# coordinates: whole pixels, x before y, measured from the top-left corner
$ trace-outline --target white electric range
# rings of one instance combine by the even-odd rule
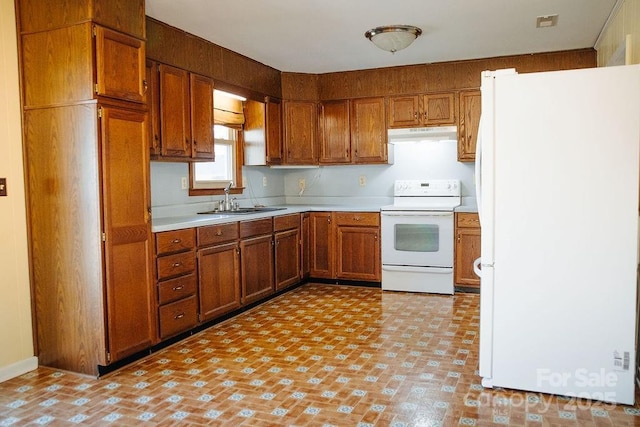
[[[461,204],[460,180],[397,180],[394,186],[394,205],[381,207],[382,290],[454,294],[453,264],[454,260],[454,209]]]

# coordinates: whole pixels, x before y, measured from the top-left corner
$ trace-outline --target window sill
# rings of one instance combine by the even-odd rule
[[[223,189],[193,189],[189,188],[189,196],[195,196],[216,195],[223,195],[225,194]],[[245,187],[234,187],[230,189],[229,194],[242,194]]]

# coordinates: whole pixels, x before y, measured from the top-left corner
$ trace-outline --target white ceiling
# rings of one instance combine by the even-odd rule
[[[616,4],[616,0],[324,0],[146,0],[147,15],[282,71],[317,73],[428,63],[593,47],[604,25]],[[423,34],[409,47],[392,55],[375,47],[364,35],[365,31],[377,26],[394,24],[416,25],[423,30]],[[557,27],[536,29],[536,16],[559,14]]]

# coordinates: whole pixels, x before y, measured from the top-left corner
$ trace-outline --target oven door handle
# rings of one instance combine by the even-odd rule
[[[382,265],[382,271],[407,272],[412,272],[423,273],[427,272],[431,273],[450,274],[452,273],[452,267],[433,267],[411,266]]]
[[[453,216],[453,212],[448,212],[450,211],[445,212],[431,211],[382,211],[380,216],[405,217],[417,217],[415,216],[424,217],[442,217]]]

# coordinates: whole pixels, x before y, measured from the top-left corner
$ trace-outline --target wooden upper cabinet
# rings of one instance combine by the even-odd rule
[[[243,129],[244,131],[244,165],[278,165],[282,163],[283,155],[282,126],[282,113],[280,100],[268,97],[266,97],[264,103],[252,100],[248,100],[244,102],[244,113],[245,121]]]
[[[160,137],[159,103],[159,85],[158,64],[154,61],[147,60],[145,78],[147,82],[148,88],[145,94],[144,101],[149,110],[149,141],[150,153],[153,157],[161,154]]]
[[[435,125],[455,125],[456,123],[455,94],[450,92],[449,93],[427,94],[422,97],[422,116],[424,125],[428,126]]]
[[[385,102],[383,97],[377,97],[373,98],[364,98],[351,100],[351,111],[350,115],[351,125],[351,153],[354,163],[383,163],[387,161],[387,130],[385,124]]]
[[[316,131],[317,125],[317,106],[315,102],[307,101],[284,101],[284,139],[285,157],[284,159],[286,164],[317,164],[318,160]]]
[[[104,96],[136,102],[143,102],[148,83],[145,74],[145,55],[144,42],[136,38],[99,26],[94,26],[94,33],[96,48],[96,83],[95,90],[97,95]]]
[[[159,72],[159,111],[161,156],[189,158],[191,154],[189,79],[188,72],[178,68],[160,64],[158,68]]]
[[[451,92],[446,93],[440,93],[420,95],[399,96],[389,98],[388,127],[393,128],[413,127],[422,126],[433,126],[456,125],[455,106],[455,94]]]
[[[398,96],[389,98],[388,126],[391,128],[408,127],[415,127],[421,125],[420,97],[416,95],[408,96]]]
[[[272,97],[265,97],[266,119],[266,158],[267,164],[276,165],[283,163],[283,147],[282,124],[282,104],[280,100]]]
[[[470,90],[466,91],[461,91],[459,95],[459,112],[458,135],[458,160],[462,162],[471,162],[475,160],[476,145],[477,141],[481,111],[481,92],[478,90]]]
[[[214,136],[213,123],[214,107],[213,92],[214,84],[212,79],[207,77],[191,73],[190,76],[190,112],[192,148],[192,158],[214,160]]]
[[[320,104],[319,122],[320,140],[320,151],[319,162],[332,164],[339,163],[351,163],[351,157],[350,113],[350,100],[340,100],[338,101],[327,101]]]
[[[23,32],[34,32],[45,31],[86,22],[91,20],[101,25],[142,39],[146,38],[145,0],[73,0],[57,1],[54,8],[50,0],[19,0],[20,16],[20,27]]]

